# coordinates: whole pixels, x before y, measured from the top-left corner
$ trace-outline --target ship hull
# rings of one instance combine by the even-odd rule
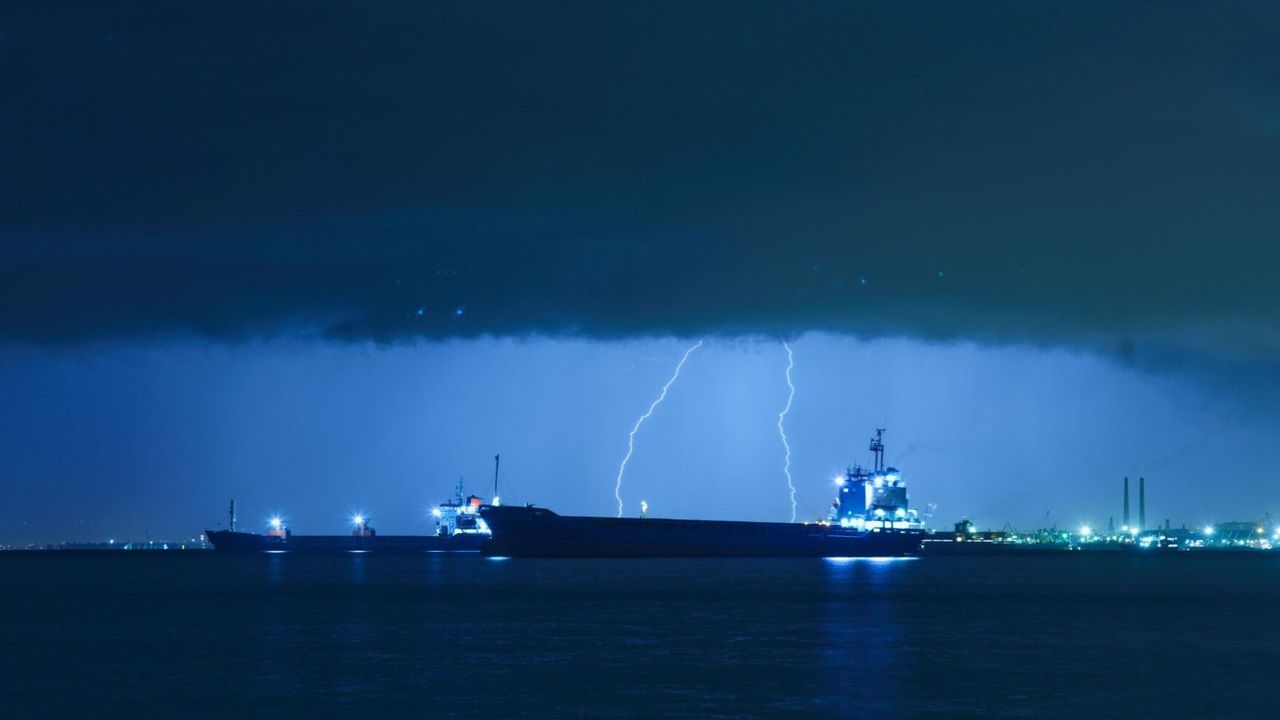
[[[884,529],[856,530],[821,524],[616,518],[563,516],[542,508],[484,506],[480,512],[493,534],[481,551],[488,556],[525,557],[893,557],[919,554],[924,532],[918,529]]]
[[[222,530],[218,531],[207,531],[206,535],[216,550],[232,552],[285,552],[308,553],[343,552],[395,552],[402,553],[425,552],[479,552],[482,544],[487,538],[478,534],[443,536],[313,536],[298,535],[284,538],[272,536]]]

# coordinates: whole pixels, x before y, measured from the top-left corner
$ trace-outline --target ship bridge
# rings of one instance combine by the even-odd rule
[[[870,469],[857,465],[850,466],[844,475],[836,479],[839,491],[829,519],[843,527],[863,528],[888,527],[904,529],[917,528],[921,525],[916,511],[910,509],[906,485],[899,470],[884,464],[883,428],[877,428],[876,434],[871,440],[869,449],[874,453],[874,466]]]

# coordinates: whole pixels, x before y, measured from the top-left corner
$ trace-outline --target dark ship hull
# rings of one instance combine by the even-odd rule
[[[487,535],[476,534],[462,534],[450,536],[397,536],[391,535],[355,536],[311,536],[301,535],[284,537],[223,530],[219,531],[207,531],[206,535],[217,551],[260,552],[269,551],[311,553],[338,552],[478,552]]]
[[[858,530],[826,524],[812,524],[561,516],[543,508],[507,506],[483,506],[480,513],[494,535],[482,550],[486,556],[535,557],[892,557],[919,554],[925,531],[918,529],[877,528]]]

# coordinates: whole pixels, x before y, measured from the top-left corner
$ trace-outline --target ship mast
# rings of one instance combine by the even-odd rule
[[[874,470],[881,473],[884,469],[884,445],[882,441],[882,437],[886,429],[877,427],[875,436],[871,440],[869,449],[874,453],[875,459],[875,463]]]
[[[498,491],[498,487],[500,458],[500,454],[495,454],[494,461],[495,459],[494,486],[494,495],[495,501],[499,496]]]

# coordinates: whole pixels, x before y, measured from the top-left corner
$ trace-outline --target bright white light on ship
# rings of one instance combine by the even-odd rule
[[[495,496],[491,504],[492,506],[497,507],[501,506],[501,500],[499,496]]]
[[[365,517],[360,514],[355,514],[352,519],[355,525],[364,525],[365,521]]]
[[[440,510],[437,506],[436,508],[432,508],[431,513],[434,518],[439,518],[443,515]]]
[[[841,476],[837,476],[834,480],[836,485],[841,486],[845,484],[845,478]]]
[[[272,528],[277,530],[281,528],[282,523],[282,519],[279,517],[272,517],[269,522]]]

